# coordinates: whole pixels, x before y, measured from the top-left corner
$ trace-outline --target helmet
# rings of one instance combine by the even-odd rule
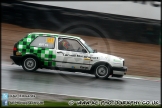
[[[61,40],[61,44],[63,48],[67,50],[68,49],[70,45],[68,41],[67,40],[63,40],[62,42]]]

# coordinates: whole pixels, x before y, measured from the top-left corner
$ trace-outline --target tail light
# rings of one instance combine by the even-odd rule
[[[16,46],[16,44],[13,49],[13,55],[19,56],[23,55],[19,52],[18,51],[18,50]]]
[[[17,42],[14,46],[13,51],[13,55],[16,55],[17,49],[18,51],[17,46]]]
[[[13,51],[17,51],[17,48],[15,47],[14,46]]]

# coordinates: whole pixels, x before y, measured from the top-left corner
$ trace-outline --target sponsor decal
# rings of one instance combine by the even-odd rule
[[[77,55],[73,54],[69,56],[76,57],[76,56]]]
[[[122,64],[120,62],[116,62],[113,64]]]
[[[80,69],[85,69],[85,70],[89,68],[85,66],[80,66]]]
[[[48,47],[48,44],[43,43],[39,43],[39,46]]]
[[[100,59],[101,60],[105,60],[108,59],[104,56],[101,56]]]
[[[100,59],[97,57],[92,57],[80,55],[72,54],[66,54],[63,56],[65,56],[78,57],[86,59],[88,58],[89,59]]]
[[[90,60],[90,58],[84,58],[84,60]]]
[[[118,60],[114,59],[115,62],[120,62],[120,60]]]
[[[75,66],[70,67],[74,69],[75,69]]]
[[[63,56],[69,56],[76,57],[76,55],[74,54],[69,55],[71,54],[66,54]]]
[[[83,55],[77,55],[77,57],[83,57]]]
[[[53,44],[55,39],[51,37],[47,37],[46,40],[47,43],[52,44]]]
[[[88,58],[94,59],[98,59],[98,57],[90,57]]]
[[[84,58],[90,58],[88,56],[84,56]]]
[[[56,67],[62,67],[62,65],[56,65]]]

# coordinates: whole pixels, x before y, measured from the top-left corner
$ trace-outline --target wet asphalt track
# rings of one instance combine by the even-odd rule
[[[104,99],[111,99],[132,100],[160,100],[160,81],[142,80],[138,79],[120,78],[122,79],[116,78],[109,78],[108,80],[94,79],[96,78],[92,75],[82,74],[79,73],[63,72],[51,70],[38,70],[38,71],[34,73],[30,72],[25,72],[22,68],[22,67],[14,65],[3,65],[3,63],[1,67],[2,89],[27,90],[26,91],[46,92],[49,93],[64,94],[76,96],[82,96],[99,98]]]

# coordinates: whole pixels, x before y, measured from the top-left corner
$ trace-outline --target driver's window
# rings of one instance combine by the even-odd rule
[[[59,38],[58,41],[58,49],[60,50],[73,51],[78,52],[82,52],[82,49],[84,49],[77,40],[71,39],[67,39]]]

